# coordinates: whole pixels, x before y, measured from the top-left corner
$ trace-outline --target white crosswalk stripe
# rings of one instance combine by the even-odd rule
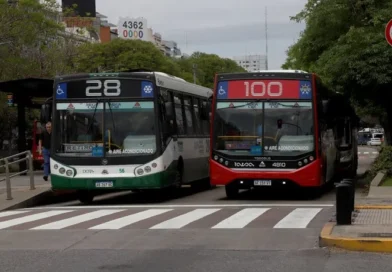
[[[144,211],[134,214],[120,218],[89,228],[91,229],[119,229],[124,227],[149,218],[172,210],[170,209],[151,209]]]
[[[0,214],[0,218],[3,217],[11,216],[13,215],[17,215],[28,212],[29,211],[4,211],[6,212],[1,212]]]
[[[288,215],[285,217],[274,226],[274,228],[306,228],[306,227],[310,222],[321,210],[320,208],[297,208]]]
[[[204,217],[216,212],[221,209],[196,209],[192,211],[169,220],[163,222],[152,227],[150,228],[153,229],[178,229],[189,224],[194,221],[198,220]]]
[[[130,208],[114,209],[106,208],[90,210],[76,209],[71,209],[67,210],[52,208],[47,208],[47,210],[23,210],[9,211],[0,213],[0,230],[6,229],[13,230],[49,230],[76,229],[105,230],[119,230],[125,228],[129,228],[157,230],[191,228],[204,228],[216,230],[223,229],[267,228],[282,229],[301,229],[308,228],[311,222],[325,209],[331,209],[327,212],[333,214],[332,207],[319,207],[314,207],[299,208],[291,207],[270,207],[226,208],[224,207],[218,208]]]
[[[61,229],[74,225],[94,219],[120,212],[125,210],[98,210],[89,213],[76,216],[66,219],[61,220],[46,224],[33,228],[32,229],[40,230]]]
[[[268,208],[248,208],[240,211],[228,218],[222,221],[216,225],[211,228],[217,229],[220,229],[243,228],[258,217],[270,209]]]
[[[0,229],[3,229],[29,222],[36,221],[42,219],[71,212],[71,210],[64,210],[58,211],[54,210],[52,211],[43,212],[36,214],[30,215],[19,218],[12,219],[7,221],[0,222]]]

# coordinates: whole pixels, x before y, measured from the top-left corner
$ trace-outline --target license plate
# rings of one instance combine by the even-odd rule
[[[272,181],[270,180],[255,180],[254,183],[255,186],[270,186],[272,185]]]
[[[95,185],[97,188],[109,188],[113,187],[113,181],[106,181],[104,182],[96,182]]]

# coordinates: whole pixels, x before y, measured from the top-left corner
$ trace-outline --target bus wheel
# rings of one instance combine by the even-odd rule
[[[227,198],[232,199],[236,199],[238,197],[239,193],[239,189],[236,185],[232,184],[229,184],[225,186],[225,189]]]
[[[94,198],[94,194],[88,191],[80,191],[79,194],[79,201],[84,204],[90,204],[92,203]]]
[[[180,169],[179,169],[176,171],[175,178],[173,186],[176,189],[180,189],[182,187],[183,179],[183,171]]]

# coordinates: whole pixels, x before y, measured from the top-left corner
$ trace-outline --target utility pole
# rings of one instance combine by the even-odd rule
[[[265,8],[265,42],[266,44],[265,43],[266,50],[265,48],[266,52],[266,70],[268,70],[268,29],[267,12],[267,5]]]

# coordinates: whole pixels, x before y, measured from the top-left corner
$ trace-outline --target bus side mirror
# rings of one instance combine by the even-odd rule
[[[202,102],[201,113],[200,111],[200,116],[202,120],[209,120],[210,118],[211,106],[211,102],[207,101],[209,102]]]
[[[169,121],[174,120],[174,110],[173,103],[171,102],[165,102],[165,109],[166,115],[166,119],[169,120]]]
[[[51,108],[49,104],[43,104],[41,107],[40,119],[41,123],[45,124],[50,121],[51,121]]]

